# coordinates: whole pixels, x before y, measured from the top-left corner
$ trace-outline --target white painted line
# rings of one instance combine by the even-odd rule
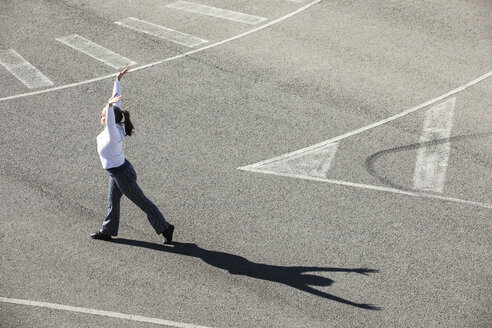
[[[238,169],[246,171],[250,168],[256,168],[267,163],[303,153],[326,146],[326,145],[338,142],[342,140],[380,126],[400,118],[426,107],[442,100],[460,92],[492,76],[492,71],[489,72],[467,83],[440,96],[397,114],[380,121],[346,133],[319,143],[276,157],[238,168]]]
[[[398,189],[365,184],[344,181],[313,177],[308,176],[277,172],[253,168],[239,168],[239,170],[278,176],[308,180],[333,184],[358,188],[379,191],[392,193],[409,196],[433,199],[460,204],[492,209],[492,204],[489,204],[466,200],[430,194],[416,192],[406,191]]]
[[[270,159],[262,161],[249,165],[237,168],[239,170],[250,172],[260,173],[316,181],[367,189],[389,192],[406,195],[435,199],[487,208],[492,208],[490,204],[476,202],[422,193],[404,191],[398,189],[381,187],[356,183],[333,180],[316,177],[261,169],[261,167],[270,163],[294,156],[300,156],[305,153],[319,149],[328,145],[369,130],[400,118],[454,95],[492,76],[492,71],[489,72],[465,84],[442,95],[409,109],[380,121],[352,131],[346,133],[317,144],[301,149]]]
[[[271,161],[255,168],[263,170],[282,173],[293,174],[310,177],[325,178],[337,151],[338,147],[338,143],[334,143],[311,151],[276,160]]]
[[[413,180],[415,189],[437,192],[442,192],[443,190],[446,171],[450,150],[450,144],[448,142],[419,148],[417,153],[417,157]],[[456,96],[442,103],[430,108],[426,113],[423,131],[419,139],[419,143],[423,143],[435,140],[442,140],[450,137],[453,120],[453,116],[456,100]]]
[[[298,3],[302,3],[306,0],[286,0],[288,1]]]
[[[160,325],[164,325],[172,327],[185,328],[211,328],[209,327],[191,324],[172,321],[136,315],[127,314],[109,311],[105,311],[94,309],[70,306],[59,304],[42,302],[10,298],[0,297],[0,302],[13,304],[30,306],[65,311],[104,316],[140,322],[150,323]]]
[[[380,121],[346,133],[311,146],[283,155],[246,166],[238,169],[245,170],[250,167],[254,168],[275,160],[303,153],[309,151],[340,141],[344,139],[361,133],[367,131],[385,124],[405,116],[449,97],[462,91],[492,76],[492,71],[491,71],[467,83],[440,96],[397,114]]]
[[[186,57],[191,55],[197,53],[231,42],[269,27],[290,18],[315,5],[322,0],[316,0],[286,15],[250,30],[227,39],[193,50],[171,57],[167,58],[131,69],[130,72],[136,71],[149,68],[155,66],[168,62]],[[22,98],[66,89],[96,82],[107,79],[114,78],[118,73],[111,74],[69,84],[52,88],[26,93],[8,96],[0,98],[0,102]],[[492,74],[491,70],[488,74]]]
[[[267,18],[256,16],[224,9],[209,6],[185,1],[178,1],[165,6],[167,7],[182,10],[195,13],[214,17],[242,23],[254,25],[263,22],[267,20]]]
[[[61,42],[68,46],[89,56],[113,68],[117,69],[121,69],[135,64],[137,63],[112,51],[106,48],[83,37],[76,34],[65,36],[60,38],[56,38],[56,40]]]
[[[21,82],[25,85],[30,89],[38,88],[43,87],[53,86],[54,84],[50,79],[43,74],[27,61],[13,49],[9,49],[7,50],[0,50],[0,64],[3,66]]]
[[[194,36],[158,25],[131,17],[129,17],[122,20],[114,23],[143,33],[144,33],[170,41],[182,45],[189,47],[194,47],[204,43],[208,43],[208,41]]]

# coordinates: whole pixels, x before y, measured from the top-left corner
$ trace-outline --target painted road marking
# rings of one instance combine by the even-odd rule
[[[261,169],[261,165],[270,161],[269,159],[264,161],[237,168],[239,170],[250,172],[260,173],[316,181],[365,189],[389,192],[400,194],[434,199],[486,208],[492,208],[492,205],[488,204],[465,200],[434,195],[422,193],[405,191],[400,189],[380,187],[376,186],[344,181],[333,180],[322,178],[270,170]],[[380,121],[368,125],[324,141],[290,153],[282,156],[291,156],[316,150],[350,137],[375,128],[400,118],[427,107],[452,96],[469,88],[487,79],[492,75],[492,70],[485,74],[467,83],[444,94],[428,101]]]
[[[20,305],[24,305],[43,308],[66,311],[88,314],[111,317],[115,318],[161,325],[180,328],[210,328],[210,327],[178,322],[136,315],[127,314],[109,311],[104,311],[95,309],[79,307],[70,306],[59,304],[42,302],[10,298],[0,297],[0,302]]]
[[[252,29],[234,36],[200,48],[196,49],[171,57],[166,58],[161,60],[134,68],[129,71],[132,72],[145,69],[165,63],[180,59],[224,44],[234,41],[274,25],[284,21],[298,14],[319,3],[322,0],[315,0],[302,7],[279,18]],[[114,73],[86,80],[47,89],[20,94],[8,96],[0,98],[0,102],[22,98],[66,89],[96,82],[115,77],[118,73]],[[480,82],[476,80],[482,80],[486,78],[490,75],[492,75],[492,70],[490,72],[474,81],[467,83],[471,85]]]
[[[30,89],[53,86],[54,84],[51,80],[38,70],[13,49],[6,50],[0,50],[0,64],[3,66],[21,82],[25,85]]]
[[[204,43],[208,43],[208,41],[194,36],[158,25],[132,17],[129,17],[122,20],[114,23],[143,33],[144,33],[170,41],[182,45],[189,47],[194,47]]]
[[[325,178],[337,151],[338,147],[338,143],[332,143],[316,149],[300,153],[290,153],[252,165],[255,169],[290,174],[294,174],[298,176]]]
[[[443,191],[445,176],[450,150],[450,142],[440,143],[419,148],[414,173],[414,188],[420,190],[439,192]],[[453,120],[453,116],[456,100],[456,96],[442,103],[430,108],[426,113],[423,130],[418,143],[425,143],[430,141],[446,139],[450,137]]]
[[[431,105],[465,90],[470,87],[485,80],[491,76],[492,76],[492,71],[489,72],[465,84],[442,95],[409,109],[394,115],[382,120],[360,128],[335,137],[327,140],[290,153],[293,154],[305,152],[326,146],[327,144],[331,144],[364,132],[373,129],[398,119]],[[238,168],[247,172],[249,167],[254,167],[255,163],[250,165]]]
[[[83,37],[76,34],[65,36],[60,38],[56,38],[56,40],[61,42],[68,46],[89,56],[115,69],[119,69],[136,64],[137,63],[112,51],[106,48]]]
[[[165,6],[167,7],[182,10],[195,13],[224,19],[237,22],[254,25],[263,22],[267,20],[267,18],[256,16],[238,12],[223,9],[195,3],[184,1],[178,1]]]
[[[377,127],[405,116],[431,105],[465,90],[487,79],[492,75],[492,71],[490,71],[450,91],[428,101],[382,120],[335,137],[311,146],[302,149],[303,152],[312,149],[319,148],[331,143],[334,143]],[[259,173],[288,176],[292,178],[297,178],[330,183],[358,188],[390,192],[426,198],[430,198],[488,208],[492,208],[492,205],[470,201],[420,193],[409,192],[398,189],[387,188],[350,182],[341,181],[310,177],[305,177],[258,170],[249,165],[237,169],[241,170]],[[315,0],[302,7],[279,18],[257,27],[227,39],[171,57],[167,58],[131,69],[130,72],[146,69],[158,65],[183,58],[236,40],[254,33],[279,23],[302,12],[319,3],[322,0]],[[114,78],[118,73],[111,74],[69,84],[52,88],[4,97],[0,98],[0,102],[12,100],[57,91]]]
[[[328,179],[295,174],[270,171],[262,169],[258,169],[251,167],[247,167],[247,169],[239,168],[239,170],[243,170],[251,172],[260,173],[270,175],[287,177],[327,183],[338,185],[383,192],[386,192],[403,195],[432,199],[448,202],[479,207],[483,208],[492,209],[492,204],[482,203],[473,201],[454,198],[431,194],[418,192],[407,191],[399,189],[378,186],[359,183],[346,181]]]

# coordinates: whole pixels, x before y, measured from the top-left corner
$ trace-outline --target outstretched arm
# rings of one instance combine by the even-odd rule
[[[113,92],[112,94],[116,96],[116,97],[121,96],[121,88],[120,81],[123,76],[129,71],[130,67],[128,66],[122,71],[118,74],[114,83]],[[119,100],[115,102],[114,101],[114,105],[120,107],[121,107],[121,101]]]
[[[108,101],[107,105],[106,106],[106,126],[110,127],[115,125],[115,118],[113,106],[120,102],[122,95],[120,95],[114,94]]]
[[[344,272],[351,273],[349,272],[358,273],[363,275],[367,275],[370,273],[378,273],[379,271],[377,270],[365,268],[344,268],[322,267],[313,267],[303,266],[300,266],[296,267],[291,268],[301,273],[308,272]]]
[[[108,101],[107,106],[108,108],[111,107],[117,103],[121,101],[122,96],[121,94],[117,94],[115,93]]]
[[[116,81],[120,81],[123,76],[124,75],[129,71],[130,67],[129,65],[128,67],[127,67],[117,75],[116,80]]]
[[[370,304],[358,303],[350,301],[334,295],[323,292],[306,285],[296,284],[289,284],[290,286],[314,295],[325,298],[330,300],[349,305],[359,308],[363,309],[372,310],[381,310],[381,308],[377,306]]]
[[[114,96],[109,99],[106,108],[105,106],[106,112],[106,126],[109,132],[109,137],[111,141],[121,141],[121,137],[119,132],[116,126],[115,119],[115,115],[113,105],[121,101],[122,95],[117,96],[116,93]]]

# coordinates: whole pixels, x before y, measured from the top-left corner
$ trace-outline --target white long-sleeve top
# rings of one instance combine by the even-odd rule
[[[105,107],[106,115],[106,124],[104,129],[97,137],[97,149],[103,168],[106,169],[118,167],[122,165],[125,161],[122,143],[125,137],[125,131],[122,125],[115,122],[114,107]],[[117,94],[117,96],[121,95],[121,90],[120,81],[114,81],[113,94]],[[121,100],[114,104],[120,108]]]

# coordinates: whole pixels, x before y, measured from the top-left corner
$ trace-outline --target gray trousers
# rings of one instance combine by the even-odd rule
[[[109,183],[108,206],[108,214],[102,225],[100,232],[107,235],[117,236],[120,218],[120,201],[123,194],[139,207],[142,211],[146,213],[148,219],[157,234],[162,234],[170,225],[156,206],[144,194],[137,183],[137,175],[132,165],[126,160],[122,170],[116,173],[110,173]]]

